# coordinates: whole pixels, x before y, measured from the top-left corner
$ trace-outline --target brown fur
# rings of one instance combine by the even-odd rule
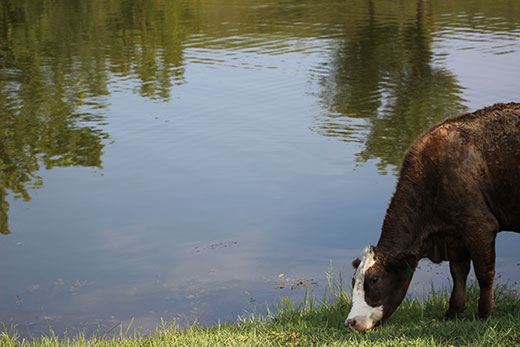
[[[405,260],[415,269],[419,260],[426,257],[437,263],[446,260],[450,261],[450,269],[454,283],[449,309],[446,313],[447,319],[461,314],[465,307],[465,285],[471,259],[480,286],[479,317],[485,319],[494,311],[493,286],[495,262],[495,239],[498,232],[505,230],[520,232],[520,103],[496,104],[474,112],[450,118],[426,131],[412,145],[406,154],[401,168],[396,190],[392,198],[383,223],[381,236],[375,250],[377,263],[365,277],[377,277],[387,282],[372,286],[368,283],[369,290],[366,294],[367,303],[385,304],[384,321],[402,301],[410,282],[405,273],[406,269]],[[386,294],[390,287],[396,293],[383,297],[383,286]],[[376,291],[379,287],[381,292],[370,293],[371,286]]]

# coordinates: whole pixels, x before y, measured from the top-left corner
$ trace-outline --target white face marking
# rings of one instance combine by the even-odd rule
[[[383,306],[373,307],[367,304],[365,299],[364,282],[366,273],[375,263],[375,256],[371,246],[367,246],[364,250],[362,256],[362,260],[354,275],[354,285],[352,297],[352,307],[345,323],[347,326],[349,320],[355,320],[355,328],[360,331],[372,328],[383,316]]]

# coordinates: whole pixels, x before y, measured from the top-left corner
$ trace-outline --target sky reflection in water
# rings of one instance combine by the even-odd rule
[[[6,235],[0,240],[0,293],[0,321],[17,325],[21,335],[38,334],[52,325],[57,333],[98,328],[102,330],[135,317],[135,327],[152,328],[161,317],[186,321],[228,319],[280,296],[300,297],[304,289],[290,287],[303,279],[319,294],[331,260],[337,272],[350,276],[350,262],[367,243],[376,243],[387,203],[393,191],[396,169],[406,148],[424,129],[449,115],[518,97],[520,30],[520,6],[486,1],[443,1],[432,4],[422,1],[396,6],[393,1],[313,2],[209,2],[99,1],[33,1],[23,4],[8,0],[0,11],[0,227]],[[505,279],[518,280],[517,235],[503,233],[497,240],[497,269]],[[425,262],[411,290],[420,293],[425,279],[447,284],[445,266],[433,267]]]

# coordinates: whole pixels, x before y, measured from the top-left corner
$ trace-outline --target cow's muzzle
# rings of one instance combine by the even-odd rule
[[[346,320],[345,322],[345,326],[349,328],[355,329],[359,332],[372,329],[375,325],[375,321],[367,317],[361,317],[357,316],[359,317],[354,317]]]

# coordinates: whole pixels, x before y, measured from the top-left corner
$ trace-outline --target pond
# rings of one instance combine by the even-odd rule
[[[434,1],[308,0],[164,1],[154,0],[3,0],[0,9],[0,231],[0,321],[26,336],[49,333],[49,325],[57,334],[100,331],[104,332],[120,323],[149,331],[163,318],[168,321],[212,323],[263,308],[283,295],[298,301],[307,289],[319,296],[326,285],[326,271],[351,275],[350,261],[368,244],[376,244],[403,152],[421,132],[448,116],[500,102],[518,101],[520,70],[520,3],[515,0],[438,0]],[[520,280],[519,235],[502,232],[497,241],[497,270],[503,282]],[[423,261],[409,292],[420,294],[425,285],[448,286],[446,265],[435,266]]]

